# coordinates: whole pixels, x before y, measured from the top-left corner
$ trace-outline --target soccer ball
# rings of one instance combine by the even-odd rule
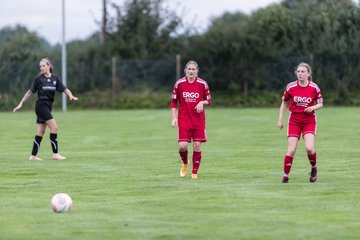
[[[51,200],[51,204],[52,210],[56,213],[61,213],[68,212],[72,209],[73,205],[71,197],[68,194],[64,193],[59,193],[55,195],[54,195]]]

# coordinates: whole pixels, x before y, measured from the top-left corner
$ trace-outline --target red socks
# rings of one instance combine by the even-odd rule
[[[199,152],[193,151],[192,162],[193,160],[193,167],[192,172],[193,174],[197,174],[198,170],[200,166],[201,158],[201,151]],[[186,164],[188,163],[188,151],[182,152],[179,151],[179,154],[183,163]]]
[[[289,175],[291,168],[293,160],[293,157],[286,155],[284,159],[284,173],[286,176]]]
[[[290,172],[293,161],[293,157],[286,155],[284,158],[284,177],[287,178]],[[313,153],[315,154],[309,155],[308,154],[308,159],[313,169],[317,168],[316,167],[316,152]]]
[[[179,154],[183,163],[186,164],[188,163],[188,151],[182,152],[179,151]]]
[[[197,174],[198,170],[200,166],[201,158],[201,151],[199,152],[195,152],[194,150],[193,155],[193,159],[192,157],[193,163],[192,175],[193,174]]]
[[[316,166],[316,152],[313,153],[315,154],[309,155],[308,154],[308,158],[310,163],[313,168],[317,167]]]

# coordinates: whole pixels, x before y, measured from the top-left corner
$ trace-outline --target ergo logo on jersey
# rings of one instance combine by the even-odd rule
[[[311,103],[312,99],[309,97],[304,97],[294,96],[294,102],[299,103],[297,102],[304,103]]]
[[[199,93],[195,92],[183,92],[183,97],[186,98],[199,98]]]

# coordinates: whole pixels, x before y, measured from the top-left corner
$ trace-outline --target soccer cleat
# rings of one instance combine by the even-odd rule
[[[186,164],[182,163],[182,166],[180,170],[180,177],[185,177],[187,173],[188,163]]]
[[[197,179],[198,178],[197,174],[192,174],[192,179]]]
[[[52,160],[64,160],[67,158],[57,153],[52,155]]]
[[[317,167],[315,167],[311,169],[309,181],[312,182],[312,183],[317,181]]]
[[[282,180],[282,183],[288,183],[289,181],[289,180],[288,176],[284,176]]]
[[[42,159],[36,156],[32,155],[29,157],[29,160],[34,161],[42,161]]]

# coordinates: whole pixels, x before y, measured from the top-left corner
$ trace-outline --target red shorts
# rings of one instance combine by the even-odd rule
[[[178,142],[188,142],[190,143],[191,141],[198,142],[207,142],[206,131],[205,129],[184,129],[179,127],[179,131]]]
[[[299,140],[301,135],[303,136],[306,134],[311,134],[316,135],[316,115],[314,114],[295,113],[291,113],[289,118],[288,125],[288,137],[297,137]]]

